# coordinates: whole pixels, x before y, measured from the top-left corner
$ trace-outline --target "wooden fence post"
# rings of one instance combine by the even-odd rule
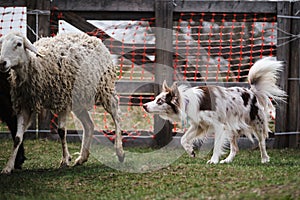
[[[166,80],[168,84],[172,84],[173,80],[173,4],[172,0],[155,0],[155,23],[156,45],[156,54],[155,77],[155,87],[154,91],[156,96],[161,90],[162,81]],[[172,129],[173,127],[171,123],[162,119],[158,116],[154,116],[154,132],[157,133],[155,138],[158,146],[164,146],[169,143],[172,139]]]
[[[27,3],[27,22],[28,26],[27,31],[27,35],[28,39],[32,42],[35,42],[38,38],[39,37],[43,37],[50,36],[50,1],[48,0],[28,0]],[[39,130],[49,130],[50,126],[50,120],[52,119],[53,115],[48,111],[44,110],[38,117],[36,121],[34,121],[32,125],[29,129],[34,130],[37,128]]]
[[[295,39],[291,41],[292,37],[291,37],[290,33],[295,35],[299,34],[299,24],[297,19],[292,19],[291,16],[295,15],[299,8],[299,2],[277,2],[277,13],[278,19],[277,28],[278,26],[277,36],[278,40],[277,41],[277,56],[278,60],[285,61],[285,66],[284,71],[281,73],[279,86],[286,91],[288,95],[287,103],[279,103],[279,107],[276,112],[276,124],[275,131],[276,133],[287,132],[287,134],[277,135],[276,138],[275,147],[279,148],[292,147],[297,147],[299,144],[299,135],[295,134],[288,134],[289,131],[294,133],[299,132],[299,72],[299,61],[300,63],[299,54],[299,39]]]
[[[290,47],[290,68],[288,80],[288,85],[289,97],[288,106],[287,127],[287,131],[296,133],[294,134],[289,134],[289,148],[295,148],[300,147],[300,138],[299,134],[300,130],[300,100],[299,102],[300,94],[300,41],[299,37],[300,29],[300,23],[299,19],[295,19],[291,18],[291,35],[299,35],[291,42]],[[300,1],[296,2],[293,2],[292,7],[292,16],[296,16],[300,17],[300,12],[299,14],[300,6]]]

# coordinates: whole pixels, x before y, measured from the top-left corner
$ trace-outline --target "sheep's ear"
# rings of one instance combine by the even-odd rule
[[[37,55],[37,56],[44,57],[44,55],[38,52],[37,48],[33,46],[33,45],[28,39],[24,37],[24,44],[25,48],[31,51]]]
[[[3,39],[3,35],[1,38],[0,36],[0,48],[2,45]],[[1,48],[0,50],[1,52]]]
[[[170,92],[171,90],[171,88],[169,88],[166,82],[166,80],[163,81],[162,90],[165,92]]]

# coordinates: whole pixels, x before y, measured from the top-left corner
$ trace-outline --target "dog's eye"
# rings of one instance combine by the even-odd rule
[[[19,47],[23,46],[22,45],[21,41],[20,43],[19,41],[16,46]]]
[[[156,103],[159,105],[162,105],[165,101],[164,100],[160,98],[161,99],[158,99]]]

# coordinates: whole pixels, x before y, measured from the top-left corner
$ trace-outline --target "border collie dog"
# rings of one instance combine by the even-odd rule
[[[188,87],[183,85],[177,86],[176,82],[169,88],[164,80],[162,91],[154,100],[143,105],[144,109],[149,113],[158,114],[163,118],[167,120],[181,122],[188,122],[190,126],[184,135],[181,139],[181,144],[188,154],[194,157],[193,142],[195,138],[204,139],[210,132],[215,134],[213,154],[211,158],[207,163],[218,164],[220,157],[224,152],[224,147],[228,141],[230,144],[230,154],[223,160],[220,163],[228,163],[232,162],[238,150],[237,139],[241,133],[245,135],[253,142],[252,134],[258,140],[261,156],[261,162],[265,163],[269,162],[269,157],[266,151],[266,145],[265,141],[268,136],[268,124],[270,113],[276,111],[270,99],[277,101],[285,101],[286,96],[285,92],[276,85],[279,73],[283,67],[283,63],[274,59],[269,57],[258,60],[251,68],[248,75],[248,80],[250,85],[250,89],[239,87],[232,87],[228,88],[217,86],[210,86]]]

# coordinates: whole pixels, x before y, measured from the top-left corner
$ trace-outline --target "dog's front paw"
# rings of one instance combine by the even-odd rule
[[[220,161],[221,164],[227,163],[231,163],[232,161],[232,159],[230,159],[226,158],[226,159]]]
[[[218,164],[218,160],[215,160],[211,159],[207,161],[207,164]]]
[[[267,157],[265,157],[261,159],[261,163],[266,163],[270,162],[270,159],[268,155]]]
[[[196,156],[195,151],[193,151],[190,153],[190,157],[195,158]]]
[[[191,148],[185,148],[186,153],[191,157],[194,158],[196,157],[196,155],[195,151]]]

